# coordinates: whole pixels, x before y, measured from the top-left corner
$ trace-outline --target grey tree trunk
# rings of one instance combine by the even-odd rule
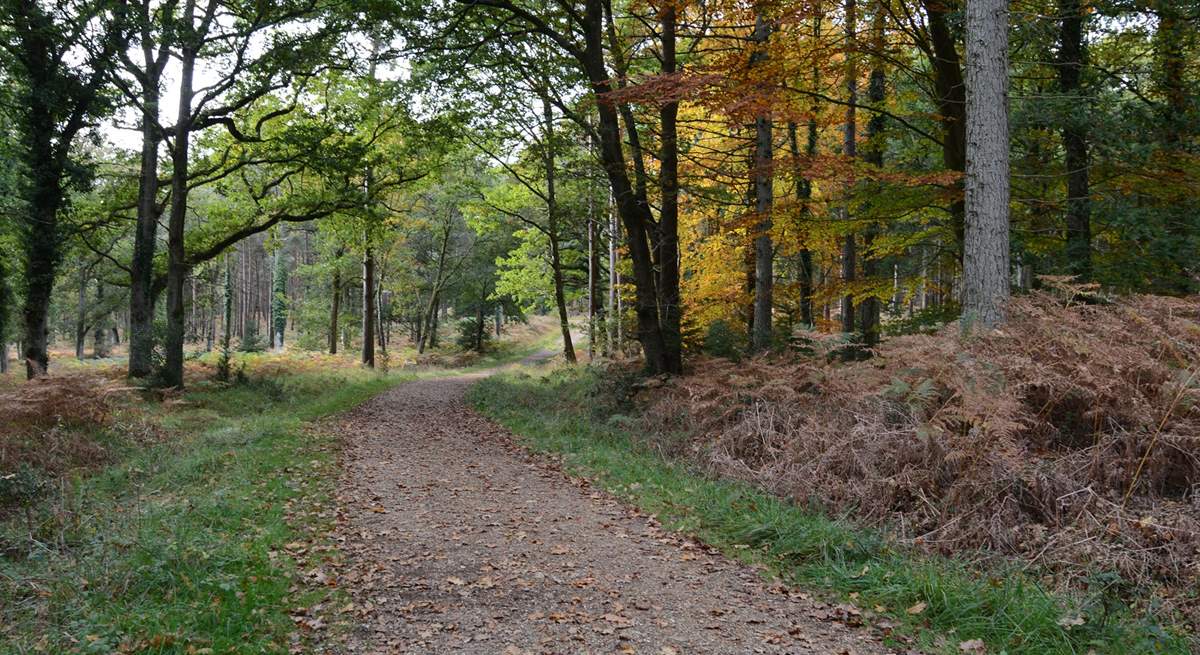
[[[755,261],[752,350],[757,351],[767,350],[771,345],[773,333],[772,318],[773,296],[773,267],[774,249],[770,232],[772,226],[773,192],[773,123],[769,114],[765,113],[756,117],[755,124],[754,183],[756,222],[754,243]],[[756,11],[754,38],[757,48],[751,59],[752,65],[760,65],[767,60],[766,45],[770,32],[770,26],[763,7],[758,4]]]
[[[63,199],[60,183],[62,171],[55,171],[46,163],[50,161],[49,127],[46,127],[44,144],[40,137],[31,149],[39,154],[31,158],[31,164],[41,167],[30,176],[37,181],[32,196],[35,202],[30,204],[28,221],[37,228],[28,231],[25,247],[24,281],[27,289],[22,314],[23,322],[22,355],[25,361],[27,379],[47,373],[49,362],[48,346],[49,338],[49,309],[55,277],[62,254],[59,212]]]
[[[148,67],[142,82],[142,143],[137,215],[133,251],[130,268],[130,302],[128,374],[132,377],[145,377],[151,373],[154,343],[153,326],[155,300],[153,286],[153,263],[156,247],[159,207],[157,200],[158,186],[158,152],[160,137],[158,121],[160,70],[156,64]]]
[[[966,214],[963,275],[963,323],[968,328],[975,322],[988,329],[1004,322],[1009,293],[1009,199],[1008,56],[1007,44],[1008,8],[1006,0],[970,0],[966,6],[967,120],[967,157],[965,190]]]
[[[172,190],[168,232],[167,307],[167,325],[165,343],[165,364],[161,383],[167,387],[181,387],[183,383],[183,358],[185,313],[184,296],[184,283],[188,270],[185,258],[185,224],[189,189],[188,180],[189,149],[191,132],[191,109],[194,95],[193,80],[197,52],[195,44],[187,44],[182,49],[178,111],[172,155]],[[192,3],[189,2],[184,15],[187,31],[192,29]]]
[[[103,358],[108,356],[108,350],[107,341],[109,316],[107,312],[96,316],[93,329],[93,358]],[[105,299],[103,279],[97,279],[96,284],[96,293],[95,298],[98,310],[103,311]]]

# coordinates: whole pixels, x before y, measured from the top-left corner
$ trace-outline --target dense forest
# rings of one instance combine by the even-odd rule
[[[465,394],[478,410],[523,435],[517,406],[651,436],[629,447],[689,463],[701,475],[848,516],[938,557],[984,552],[1048,567],[1038,583],[1067,594],[1103,588],[1140,620],[1165,603],[1166,625],[1200,626],[1197,581],[1200,390],[1200,5],[1194,0],[802,0],[0,0],[0,410],[12,419],[12,443],[0,441],[0,507],[24,505],[31,540],[33,499],[17,482],[69,474],[37,441],[71,421],[36,403],[78,404],[85,423],[127,404],[169,402],[241,409],[183,394],[238,394],[306,365],[349,377],[326,388],[282,385],[253,403],[379,388],[393,371],[551,355],[575,372],[533,387],[503,376],[466,388],[412,387],[432,404]],[[1108,602],[1048,622],[1056,637],[1015,637],[1020,627],[961,633],[962,652],[1134,651]],[[916,596],[878,597],[875,613],[921,622],[912,647],[937,650],[920,632],[959,629],[925,614],[929,586]],[[811,576],[856,600],[883,564],[819,547],[858,577]],[[362,461],[391,461],[407,452],[366,440]],[[780,543],[750,529],[735,546],[773,552]],[[1179,648],[1157,623],[1136,648]],[[410,652],[528,652],[458,646]],[[697,642],[685,652],[728,652],[728,644]],[[652,639],[635,652],[683,652]],[[1097,583],[1095,567],[1118,572],[1121,583]],[[357,423],[363,435],[378,435],[387,420]],[[428,409],[404,398],[404,417]]]

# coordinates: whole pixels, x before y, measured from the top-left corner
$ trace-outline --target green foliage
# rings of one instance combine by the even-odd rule
[[[251,321],[246,324],[244,335],[240,341],[239,346],[240,351],[246,353],[253,353],[262,352],[267,349],[267,344],[261,335],[256,321]]]
[[[911,315],[887,322],[883,326],[883,333],[892,336],[933,332],[947,324],[958,320],[961,310],[957,302],[948,302],[918,310]]]
[[[533,312],[546,309],[554,305],[553,295],[554,289],[551,269],[547,262],[548,240],[542,232],[534,229],[520,229],[513,234],[519,239],[519,245],[497,261],[498,275],[495,285],[497,293],[512,298],[524,312]]]
[[[727,321],[719,319],[709,323],[703,342],[703,349],[705,353],[713,356],[726,358],[736,361],[745,353],[748,345],[748,340],[744,330],[736,328]]]
[[[41,496],[46,487],[46,483],[37,470],[22,463],[14,472],[0,476],[0,509],[9,506],[28,506]]]
[[[485,352],[490,349],[492,340],[492,333],[486,317],[481,321],[475,317],[468,317],[459,320],[456,326],[457,334],[455,342],[458,347],[464,351]]]
[[[1035,579],[1018,570],[981,570],[978,565],[911,552],[877,532],[794,505],[745,484],[699,475],[684,465],[663,458],[655,447],[644,442],[626,421],[597,421],[595,396],[600,382],[593,371],[562,368],[548,375],[532,377],[523,373],[492,376],[475,385],[469,398],[478,409],[517,433],[529,447],[561,455],[571,474],[592,477],[597,484],[659,518],[666,527],[692,535],[749,564],[758,565],[788,583],[823,588],[862,607],[875,607],[928,652],[957,651],[957,643],[981,638],[992,652],[1035,655],[1073,655],[1087,651],[1115,655],[1189,652],[1186,637],[1164,630],[1151,616],[1135,617],[1123,606],[1114,606],[1102,621],[1090,601],[1055,596],[1042,588]]]

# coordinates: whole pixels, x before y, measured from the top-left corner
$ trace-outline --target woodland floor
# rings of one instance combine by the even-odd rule
[[[656,522],[564,473],[549,459],[527,453],[505,429],[471,411],[463,397],[477,374],[408,382],[372,399],[339,419],[345,440],[336,538],[346,559],[338,583],[351,594],[360,617],[335,651],[358,653],[452,653],[502,655],[534,653],[642,653],[654,655],[693,653],[889,653],[878,631],[833,620],[836,610],[803,593],[764,582],[755,570],[659,528]]]

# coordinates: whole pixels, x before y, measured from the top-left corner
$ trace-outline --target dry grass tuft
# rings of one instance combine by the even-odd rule
[[[0,391],[0,415],[4,418],[0,430],[0,474],[9,474],[24,466],[31,466],[49,475],[60,475],[76,468],[99,466],[108,460],[107,448],[100,439],[101,432],[114,427],[114,412],[117,398],[134,390],[115,380],[94,373],[44,376]]]
[[[964,337],[954,325],[936,334],[892,338],[871,361],[844,365],[805,360],[701,361],[693,373],[673,382],[646,407],[647,426],[667,444],[722,475],[747,479],[773,492],[884,524],[904,539],[930,550],[980,557],[998,553],[1019,558],[1057,574],[1058,584],[1078,583],[1095,570],[1117,571],[1123,578],[1174,600],[1200,625],[1200,609],[1185,591],[1200,582],[1200,299],[1135,296],[1106,306],[1072,303],[1050,294],[1039,293],[1013,300],[1010,323],[1000,332]]]

